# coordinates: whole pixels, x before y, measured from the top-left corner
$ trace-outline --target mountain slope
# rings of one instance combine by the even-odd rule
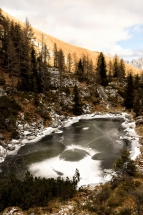
[[[51,36],[34,28],[32,28],[36,39],[35,38],[35,43],[37,46],[42,43],[42,34],[44,38],[44,42],[48,45],[47,46],[50,52],[51,57],[53,54],[54,44],[56,43],[58,48],[64,49],[63,50],[66,57],[70,52],[72,58],[76,58],[78,59],[83,57],[83,55],[87,56],[93,61],[94,67],[96,64],[97,57],[99,53],[98,51],[91,51],[87,49],[80,47],[75,46],[67,43]],[[7,13],[5,11],[1,10],[2,15],[9,18],[11,20],[18,23],[23,27],[25,26],[25,24],[17,19],[13,17]],[[140,73],[140,70],[136,68],[131,65],[127,64],[125,64],[127,73],[132,71],[134,73]],[[110,59],[111,61],[113,58],[105,55],[107,64],[108,63]]]

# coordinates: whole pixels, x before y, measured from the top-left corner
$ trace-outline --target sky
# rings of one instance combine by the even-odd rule
[[[125,60],[129,60],[136,59],[143,57],[143,0],[73,0],[6,0],[0,0],[0,6],[3,10],[21,21],[25,22],[26,18],[27,17],[31,25],[36,28],[48,34],[73,45],[83,47],[93,51],[97,51],[114,56],[116,54]]]

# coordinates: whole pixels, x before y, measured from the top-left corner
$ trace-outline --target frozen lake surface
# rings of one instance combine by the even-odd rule
[[[19,178],[21,178],[25,171],[29,170],[33,175],[47,178],[52,177],[56,178],[61,175],[64,178],[69,177],[71,180],[75,172],[76,168],[79,170],[81,178],[80,185],[94,184],[99,183],[103,181],[103,174],[104,170],[108,170],[112,168],[115,161],[120,155],[121,150],[126,147],[131,151],[131,142],[125,138],[120,138],[124,136],[125,132],[122,124],[124,119],[119,117],[117,118],[113,118],[83,119],[67,127],[63,128],[60,132],[47,135],[37,142],[33,143],[28,143],[23,146],[18,150],[17,155],[11,155],[7,157],[5,161],[2,165],[2,169],[8,170],[6,169],[8,168],[15,173],[16,173]]]

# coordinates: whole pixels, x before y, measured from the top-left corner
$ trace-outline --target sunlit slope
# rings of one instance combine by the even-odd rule
[[[72,58],[79,60],[78,59],[83,57],[83,55],[88,56],[88,58],[92,60],[94,65],[96,65],[97,57],[99,53],[98,51],[91,51],[87,49],[69,44],[56,38],[49,35],[45,33],[34,28],[32,28],[33,30],[36,42],[35,44],[41,44],[42,42],[42,36],[43,34],[43,39],[47,46],[50,51],[51,56],[52,58],[54,47],[54,43],[56,43],[58,48],[64,49],[63,50],[66,57],[70,52]],[[8,19],[15,21],[13,22],[18,22],[23,28],[25,24],[21,21],[10,15],[4,11],[3,10],[1,11],[4,16],[10,18]],[[132,71],[133,74],[142,72],[140,70],[128,64],[125,64],[127,73]],[[110,59],[111,61],[113,58],[106,55],[105,54],[107,65]]]

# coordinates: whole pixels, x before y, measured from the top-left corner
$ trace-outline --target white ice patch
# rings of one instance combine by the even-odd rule
[[[66,122],[65,120],[64,127],[68,127],[72,125],[73,123],[80,122],[78,121],[82,118],[80,116],[76,117],[73,117],[69,118]]]
[[[88,127],[85,127],[81,129],[85,130],[88,130],[90,128]]]
[[[75,145],[73,144],[71,145],[66,147],[65,151],[68,150],[73,150],[74,152],[74,149],[80,149],[85,151],[89,153],[91,157],[96,153],[97,153],[99,152],[91,148],[87,147],[83,147],[79,145]]]
[[[63,133],[63,131],[58,129],[53,132],[55,133]]]
[[[100,161],[98,161],[92,160],[90,156],[88,156],[83,159],[77,162],[70,162],[58,159],[60,158],[58,157],[49,159],[42,161],[43,162],[33,164],[29,166],[29,170],[34,176],[41,177],[49,178],[50,177],[57,178],[58,176],[56,172],[53,170],[55,170],[58,172],[63,173],[63,177],[65,180],[67,176],[68,178],[72,180],[75,173],[76,168],[79,170],[80,174],[80,179],[79,186],[84,185],[95,184],[99,183],[103,181],[102,175],[102,171],[100,168]]]

